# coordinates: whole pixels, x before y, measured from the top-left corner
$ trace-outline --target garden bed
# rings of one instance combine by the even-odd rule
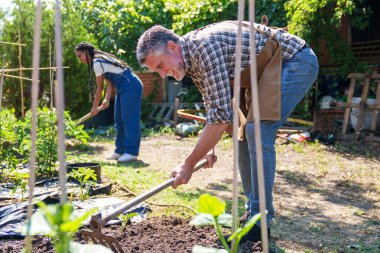
[[[132,252],[136,253],[143,252],[159,252],[172,253],[191,252],[194,245],[199,245],[207,247],[217,247],[217,238],[215,230],[212,226],[199,227],[193,226],[189,224],[189,219],[185,219],[177,217],[151,217],[138,224],[132,225],[127,225],[123,230],[121,226],[114,225],[101,230],[106,234],[113,235],[120,243],[125,252]],[[51,253],[55,252],[52,244],[48,238],[40,236],[36,236],[33,241],[33,253]],[[13,253],[20,252],[24,246],[24,240],[4,240],[0,248],[0,252],[9,253]],[[241,245],[239,253],[260,252],[259,244],[246,243]],[[84,240],[78,233],[74,240],[85,244]]]

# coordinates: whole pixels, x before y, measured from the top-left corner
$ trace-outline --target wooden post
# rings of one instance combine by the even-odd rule
[[[50,109],[54,108],[53,107],[53,84],[52,67],[51,50],[51,41],[49,37],[49,70],[50,86]]]
[[[370,127],[370,130],[374,131],[376,130],[376,126],[379,112],[380,98],[380,79],[378,79],[378,81],[376,93],[376,103],[375,103],[377,108],[375,108],[372,112],[372,119]],[[371,137],[375,135],[374,134],[372,131],[370,134]]]
[[[177,124],[178,118],[177,110],[179,109],[179,101],[180,101],[178,96],[176,96],[175,99],[174,105],[173,120],[173,128],[175,128]]]
[[[361,96],[361,100],[359,104],[358,115],[358,119],[357,123],[356,130],[357,131],[365,127],[365,110],[367,102],[367,98],[369,89],[370,80],[370,76],[367,76],[366,78],[365,76],[363,88]]]
[[[350,116],[351,107],[352,99],[354,93],[356,81],[356,79],[355,77],[351,77],[351,80],[347,97],[347,102],[344,117],[342,132],[342,135],[345,135],[347,130],[348,122],[348,120]]]
[[[0,112],[2,108],[2,94],[4,79],[4,56],[3,58],[3,64],[1,73],[0,82]]]
[[[20,84],[21,102],[21,113],[23,119],[25,115],[24,108],[24,104],[23,87],[23,81],[22,76],[23,78],[22,65],[22,56],[21,39],[20,30],[18,30],[18,49],[19,53],[18,57],[19,63],[19,72],[20,80],[19,78]]]

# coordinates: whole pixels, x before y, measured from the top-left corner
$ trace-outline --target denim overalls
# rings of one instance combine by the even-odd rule
[[[141,134],[140,133],[141,100],[142,96],[142,88],[143,86],[141,80],[129,69],[125,69],[122,73],[118,74],[108,72],[104,73],[104,78],[110,81],[114,85],[117,90],[115,101],[114,113],[115,127],[117,132],[115,144],[116,148],[114,152],[121,155],[127,153],[131,155],[138,156],[139,152]],[[95,59],[97,61],[108,64],[113,64],[103,59]]]

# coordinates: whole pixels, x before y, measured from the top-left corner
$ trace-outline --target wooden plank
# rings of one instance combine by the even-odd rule
[[[376,109],[372,111],[371,123],[370,128],[371,130],[375,131],[376,129],[377,122],[379,110],[377,109]],[[379,107],[380,103],[380,80],[379,78],[376,93],[376,103]],[[371,132],[370,135],[370,137],[373,137],[374,135],[375,134]]]
[[[358,117],[358,119],[356,129],[361,129],[365,127],[364,119],[365,115],[365,110],[367,102],[368,93],[369,89],[370,79],[371,78],[367,77],[364,82],[363,88],[361,96],[361,100],[359,104]]]
[[[348,78],[353,79],[351,78],[360,79],[364,79],[368,77],[372,79],[375,79],[380,78],[380,73],[366,74],[368,73],[352,73],[348,75]]]
[[[180,101],[178,97],[176,97],[175,100],[174,105],[173,120],[173,127],[175,128],[177,124],[178,118],[177,110],[179,109],[179,105]]]
[[[170,108],[169,109],[164,118],[167,120],[169,120],[170,117],[173,113],[174,109],[174,104],[171,104]]]
[[[353,95],[354,93],[356,81],[356,78],[351,78],[351,80],[348,93],[347,99],[347,103],[350,104],[351,104]],[[350,114],[351,109],[350,107],[346,107],[344,117],[342,132],[343,135],[346,134],[347,130],[348,122]],[[351,76],[350,74],[349,76]]]
[[[360,106],[360,104],[356,103],[337,102],[336,102],[332,105],[335,107],[344,107],[359,108]],[[376,103],[376,104],[367,105],[367,109],[380,109],[380,104]]]
[[[156,118],[161,119],[163,115],[163,114],[165,111],[167,107],[167,103],[163,103],[161,109],[156,116]]]

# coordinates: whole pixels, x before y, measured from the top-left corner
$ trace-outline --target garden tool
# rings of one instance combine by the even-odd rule
[[[98,213],[92,216],[90,220],[90,225],[93,231],[85,230],[79,231],[86,241],[91,241],[96,244],[101,244],[112,249],[114,252],[119,253],[124,253],[124,252],[116,238],[111,235],[106,235],[101,232],[102,227],[108,222],[117,216],[121,214],[135,206],[143,201],[156,194],[160,192],[173,184],[175,178],[171,178],[152,189],[132,199],[128,202],[122,205],[108,213],[103,216],[101,212]],[[204,159],[197,163],[194,169],[194,172],[198,171],[201,168],[207,163],[207,159]]]
[[[91,114],[92,113],[89,113],[85,115],[81,118],[80,118],[76,124],[76,126],[77,126],[81,124],[87,120],[92,117]],[[99,106],[98,109],[99,111],[103,110],[102,106]]]

